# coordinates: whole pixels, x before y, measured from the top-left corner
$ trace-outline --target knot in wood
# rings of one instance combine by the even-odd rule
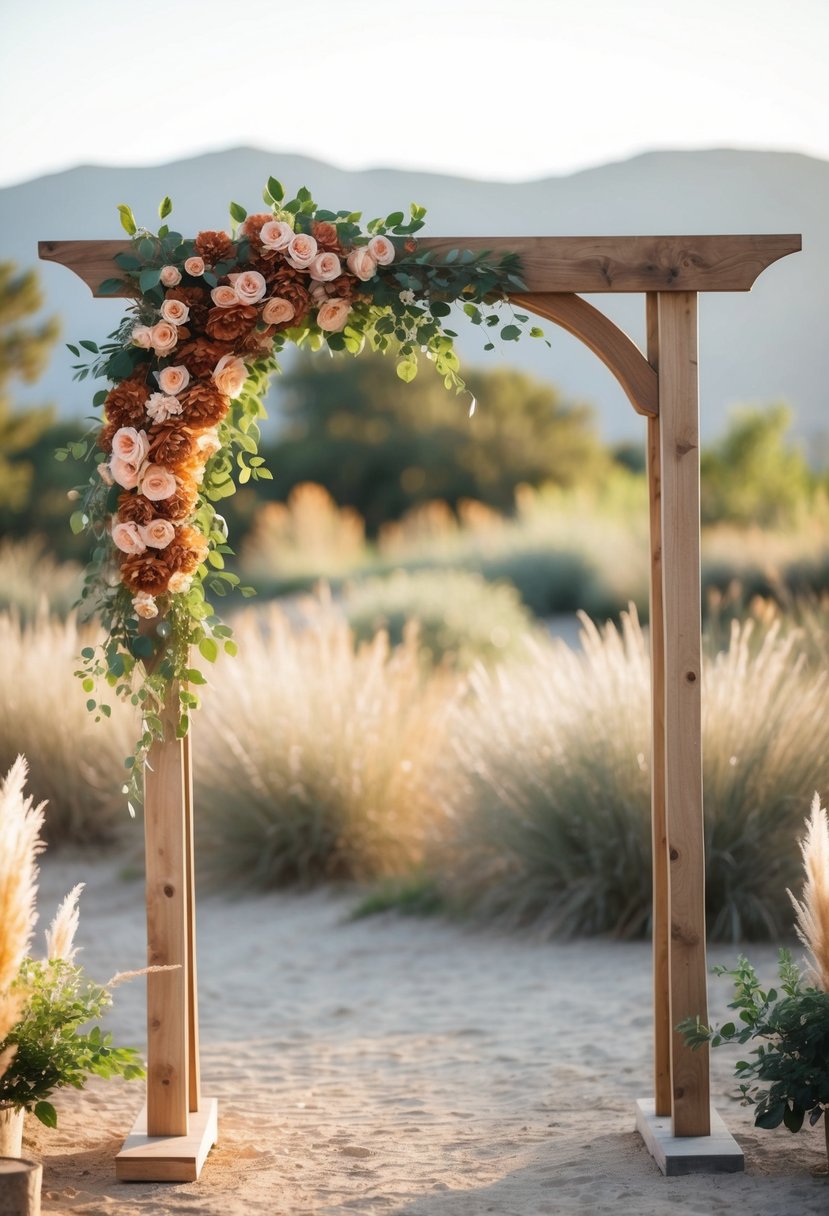
[[[170,884],[166,884],[163,888],[163,892],[166,897],[171,898],[175,893],[175,888]]]

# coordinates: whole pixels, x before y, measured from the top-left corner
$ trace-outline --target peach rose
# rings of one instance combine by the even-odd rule
[[[161,269],[160,276],[160,280],[163,285],[167,287],[176,286],[181,280],[181,274],[177,267],[170,265],[166,265]]]
[[[132,599],[133,608],[138,616],[144,619],[154,619],[158,614],[158,608],[155,598],[147,592],[138,592]]]
[[[314,237],[303,233],[298,233],[293,235],[286,249],[286,258],[290,265],[297,269],[306,269],[317,255],[317,243]]]
[[[171,575],[168,584],[168,590],[173,593],[184,593],[190,590],[193,579],[191,574],[186,574],[180,570]]]
[[[232,398],[238,397],[241,392],[248,375],[247,369],[242,359],[229,354],[222,356],[211,375],[218,391]]]
[[[176,366],[169,366],[157,373],[157,381],[162,392],[173,397],[186,388],[190,381],[190,374],[187,368],[181,364]]]
[[[264,296],[267,290],[267,286],[264,276],[256,271],[250,270],[228,275],[239,302],[246,305],[253,305],[259,302]]]
[[[317,322],[320,328],[329,332],[339,332],[345,327],[350,311],[350,305],[347,300],[337,297],[333,297],[320,307],[317,316]]]
[[[378,264],[383,265],[389,265],[394,261],[395,255],[395,249],[393,243],[386,237],[382,235],[375,235],[369,242],[367,247],[368,251]]]
[[[159,392],[151,394],[147,402],[146,409],[147,416],[156,424],[164,422],[172,416],[181,414],[183,408],[181,403],[176,396],[169,396]]]
[[[233,286],[225,285],[221,285],[212,289],[211,294],[211,298],[216,306],[224,308],[234,306],[240,302],[235,290]]]
[[[141,482],[141,493],[151,501],[159,501],[170,497],[177,489],[176,478],[168,468],[160,465],[150,464],[145,470]]]
[[[180,326],[185,324],[189,317],[189,306],[177,299],[167,299],[162,305],[160,311],[161,317],[166,321],[176,326]]]
[[[341,262],[334,252],[324,252],[316,255],[308,267],[310,278],[320,282],[326,282],[337,278],[342,272]]]
[[[115,482],[128,490],[135,488],[138,483],[140,466],[114,456],[109,463],[110,473]]]
[[[198,256],[193,256],[185,260],[184,267],[185,271],[189,276],[198,277],[204,274],[205,268],[204,260]]]
[[[175,527],[169,520],[156,518],[146,525],[137,525],[140,537],[146,547],[161,549],[166,548],[175,536]]]
[[[274,297],[265,301],[261,319],[268,325],[280,324],[291,320],[295,314],[295,308],[289,301],[281,297]]]
[[[132,427],[123,427],[115,432],[112,442],[112,455],[124,461],[140,466],[146,458],[149,450],[149,440],[147,434]]]
[[[171,353],[178,341],[178,334],[175,326],[166,321],[160,321],[151,328],[151,344],[156,354],[162,356]]]
[[[367,281],[376,275],[377,262],[366,247],[359,247],[352,250],[346,259],[348,268],[360,281]]]
[[[131,340],[134,344],[143,349],[149,349],[152,345],[152,332],[149,326],[142,325],[136,325],[131,332]]]
[[[195,448],[197,457],[201,460],[207,461],[221,449],[221,445],[216,428],[212,428],[196,436]]]
[[[260,230],[259,236],[262,244],[265,248],[277,251],[286,249],[295,234],[288,222],[272,220],[264,224]]]
[[[141,555],[146,549],[146,544],[143,539],[139,527],[133,522],[116,522],[112,528],[112,539],[119,550],[131,556]]]

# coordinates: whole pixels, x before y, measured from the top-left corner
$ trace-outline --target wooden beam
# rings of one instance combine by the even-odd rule
[[[116,1177],[119,1181],[154,1182],[192,1182],[197,1180],[210,1148],[217,1141],[217,1099],[205,1099],[200,1110],[190,1117],[188,1133],[184,1136],[154,1136],[147,1133],[147,1106],[143,1108],[115,1161]],[[164,1207],[159,1203],[156,1211],[163,1211]]]
[[[766,235],[542,237],[434,237],[418,240],[418,251],[431,251],[439,258],[451,249],[489,250],[496,255],[515,251],[521,258],[527,292],[599,293],[713,291],[748,291],[760,273],[773,262],[801,249],[801,236],[796,234],[770,234]],[[46,240],[38,243],[39,258],[68,266],[88,284],[95,295],[103,280],[121,275],[113,256],[130,248],[128,240]]]
[[[644,415],[655,415],[658,410],[658,386],[656,373],[631,339],[602,312],[577,295],[565,293],[511,294],[511,302],[553,322],[580,340],[601,359],[617,379],[636,411]]]
[[[647,420],[647,461],[650,532],[650,575],[649,626],[651,665],[651,795],[653,900],[652,927],[654,1040],[654,1103],[657,1116],[670,1116],[672,1108],[671,1063],[671,1004],[669,962],[670,921],[668,887],[668,857],[665,810],[664,673],[664,635],[662,575],[661,481],[660,420],[658,415]],[[646,298],[647,349],[649,365],[658,372],[658,322],[656,293],[649,293]]]
[[[195,919],[196,909],[195,888],[194,821],[192,741],[193,724],[191,718],[190,728],[182,743],[183,749],[184,812],[186,896],[185,901],[188,968],[187,969],[187,1026],[189,1093],[189,1110],[194,1113],[200,1109],[201,1100],[199,1030]]]
[[[698,354],[696,293],[658,294],[662,528],[665,680],[665,790],[669,868],[671,1027],[686,1018],[698,1016],[707,1023],[707,989],[704,878],[704,845],[701,764],[701,665]],[[692,1051],[674,1029],[672,1035],[673,1130],[675,1136],[707,1136],[710,1132],[708,1047]]]

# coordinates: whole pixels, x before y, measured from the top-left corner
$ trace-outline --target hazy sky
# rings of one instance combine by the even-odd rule
[[[81,163],[154,163],[241,144],[314,156],[346,168],[393,166],[513,180],[561,173],[652,148],[726,146],[792,149],[829,159],[829,0],[471,0],[323,0],[286,3],[281,0],[148,0],[128,5],[114,0],[0,0],[0,114],[0,186]]]

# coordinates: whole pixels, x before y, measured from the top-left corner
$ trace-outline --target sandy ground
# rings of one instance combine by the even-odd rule
[[[397,1216],[533,1216],[552,1212],[660,1216],[665,1213],[745,1213],[756,1216],[825,1212],[829,1203],[826,1179],[813,1174],[822,1162],[823,1133],[754,1132],[750,1114],[731,1099],[730,1056],[713,1053],[713,1091],[720,1111],[747,1154],[746,1174],[663,1179],[634,1130],[633,1102],[650,1087],[650,947],[593,940],[551,945],[517,936],[392,916],[357,922],[347,920],[354,899],[322,893],[229,899],[213,895],[199,899],[199,960],[204,1091],[220,1099],[219,1140],[196,1184],[118,1184],[112,1162],[143,1100],[142,1084],[94,1083],[82,1094],[71,1091],[59,1095],[59,1127],[51,1132],[27,1121],[27,1150],[44,1161],[43,1212],[150,1215],[206,1212],[218,1216],[393,1213]],[[85,965],[97,980],[144,962],[143,882],[113,861],[47,858],[42,869],[40,908],[45,923],[70,884],[84,880],[80,937]],[[111,1025],[123,1043],[144,1043],[144,981],[119,989]],[[729,992],[726,980],[712,980],[712,1010],[721,1017]],[[766,947],[750,954],[769,977],[776,952]],[[717,948],[710,961],[733,961],[735,950]]]

